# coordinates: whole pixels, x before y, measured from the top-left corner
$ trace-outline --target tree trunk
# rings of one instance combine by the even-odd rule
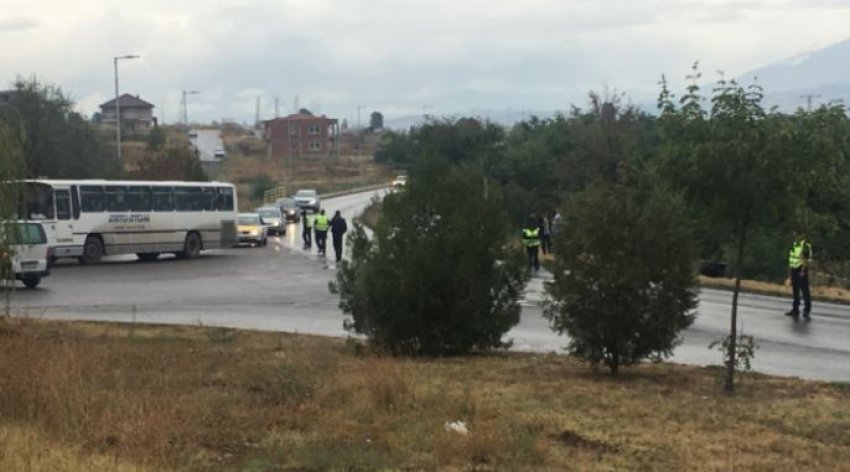
[[[735,386],[734,382],[736,361],[737,329],[737,307],[743,269],[743,258],[747,233],[748,219],[748,211],[742,221],[739,235],[737,260],[735,266],[735,284],[733,294],[731,313],[730,336],[730,341],[728,345],[727,360],[727,373],[725,381],[725,390],[728,392],[734,392]]]

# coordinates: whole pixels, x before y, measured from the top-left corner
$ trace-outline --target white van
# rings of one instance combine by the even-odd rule
[[[0,232],[7,238],[9,253],[0,249],[0,274],[4,278],[20,280],[27,288],[34,288],[40,283],[41,279],[50,274],[48,261],[51,257],[52,248],[49,246],[45,231],[40,223],[20,221],[7,223],[0,226]]]

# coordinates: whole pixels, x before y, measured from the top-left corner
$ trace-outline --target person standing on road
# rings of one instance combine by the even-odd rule
[[[302,233],[303,247],[306,249],[310,249],[312,244],[312,236],[313,216],[308,213],[306,209],[301,209],[302,229]]]
[[[808,276],[809,270],[809,265],[812,258],[812,246],[805,238],[802,231],[798,230],[794,232],[794,240],[790,249],[788,257],[789,271],[789,276],[792,288],[793,300],[792,308],[785,316],[792,316],[796,321],[799,317],[800,293],[802,292],[804,305],[803,314],[805,320],[810,320],[811,305],[811,301]]]
[[[315,237],[318,251],[320,255],[325,256],[326,254],[326,246],[327,232],[329,228],[329,220],[324,209],[321,209],[318,215],[316,215],[314,223]]]
[[[341,262],[343,250],[343,237],[347,230],[347,224],[345,218],[342,217],[340,211],[337,210],[330,222],[330,228],[332,235],[332,240],[335,253],[335,259],[337,263]]]
[[[544,255],[551,253],[551,222],[548,213],[545,213],[543,217],[541,218],[540,231],[541,248]]]
[[[539,271],[539,255],[538,255],[540,243],[540,229],[537,223],[533,217],[529,217],[525,227],[522,232],[523,243],[527,250],[529,265],[529,270],[533,268],[535,271]]]

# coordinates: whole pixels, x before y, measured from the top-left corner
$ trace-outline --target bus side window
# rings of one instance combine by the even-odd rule
[[[55,189],[56,214],[58,220],[71,220],[71,211],[70,192],[66,189]]]
[[[147,212],[151,211],[151,191],[150,187],[144,186],[130,186],[128,189],[128,206],[130,211],[139,212]]]
[[[203,209],[207,211],[214,211],[216,208],[216,203],[217,193],[215,188],[211,187],[202,187],[203,195]]]
[[[104,186],[104,196],[107,210],[111,212],[124,212],[128,210],[127,203],[126,187],[122,186]]]
[[[71,186],[71,195],[72,211],[73,219],[78,220],[80,216],[80,201],[77,186]]]
[[[155,186],[152,189],[153,210],[156,211],[167,212],[174,211],[174,204],[172,192],[172,188],[170,187]]]
[[[229,187],[218,187],[218,200],[217,209],[221,211],[233,211],[233,189]]]
[[[101,186],[80,186],[81,202],[81,208],[83,212],[103,212],[105,208],[104,202],[103,189]]]

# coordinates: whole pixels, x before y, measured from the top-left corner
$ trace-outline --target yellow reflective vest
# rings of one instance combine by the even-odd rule
[[[319,214],[315,216],[314,226],[315,224],[315,230],[320,231],[327,231],[329,228],[329,220],[326,214]]]
[[[794,242],[789,252],[788,259],[789,268],[796,269],[803,267],[805,259],[806,263],[812,256],[812,246],[804,239],[799,241]],[[805,258],[804,256],[804,251],[808,250]]]
[[[539,228],[524,228],[523,231],[523,242],[526,247],[536,247],[540,245],[539,232]]]

